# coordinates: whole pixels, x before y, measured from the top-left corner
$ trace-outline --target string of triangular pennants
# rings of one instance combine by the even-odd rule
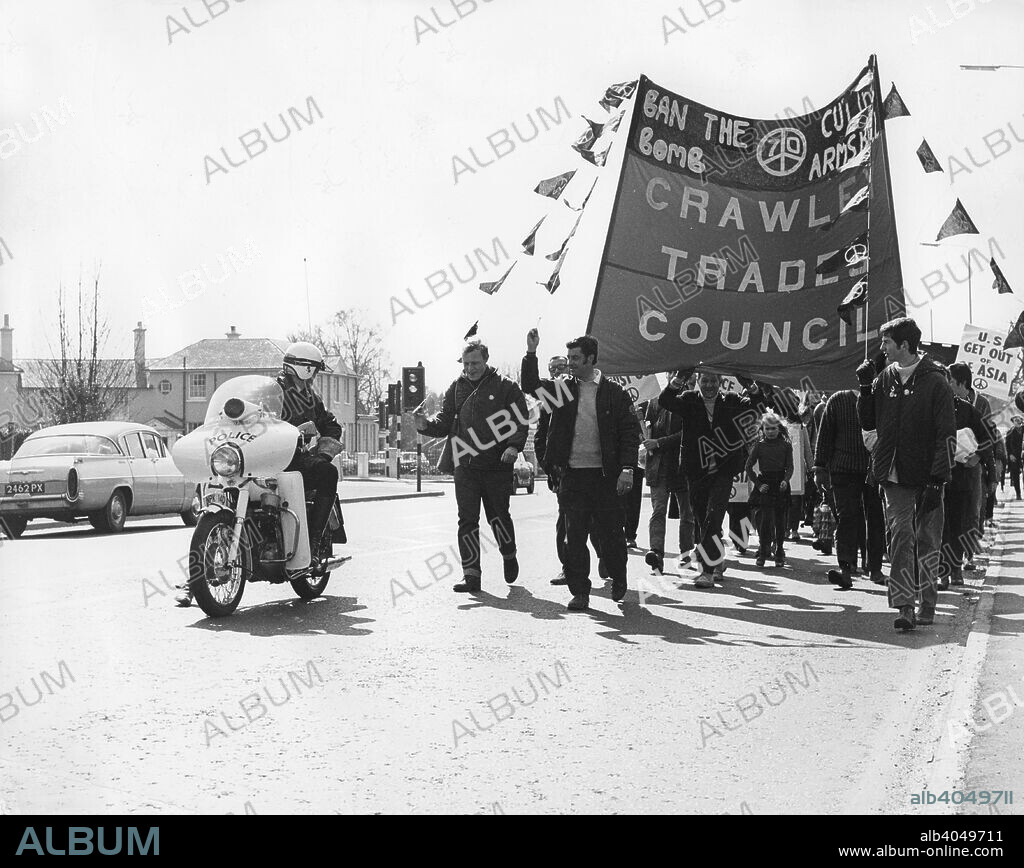
[[[610,133],[616,132],[624,115],[625,109],[611,113],[632,96],[639,81],[634,80],[610,85],[599,103],[609,114],[608,121],[598,122],[582,116],[588,126],[570,147],[587,162],[599,170],[605,165],[612,143]],[[555,262],[554,270],[544,283],[537,282],[553,295],[560,285],[560,272],[571,242],[582,219],[583,212],[597,184],[597,177],[587,193],[578,204],[574,204],[561,196],[578,170],[572,169],[542,180],[534,188],[535,193],[556,201],[561,200],[565,206],[578,215],[569,232],[557,249],[545,255],[545,259]],[[536,253],[537,234],[548,215],[544,215],[533,227],[521,243],[522,251],[525,255],[532,256]],[[479,289],[491,296],[498,292],[516,264],[516,259],[506,272],[496,281],[480,283]]]
[[[869,258],[869,244],[868,233],[863,233],[838,252],[820,263],[816,271],[823,274],[835,270],[844,265],[852,265]],[[936,241],[959,234],[981,234],[958,197],[952,210],[938,231]],[[850,326],[852,310],[867,303],[867,277],[857,282],[837,308],[839,314]],[[882,105],[882,122],[911,115],[894,82]],[[917,155],[925,172],[943,171],[926,139],[922,139]],[[856,192],[842,209],[839,216],[854,210],[863,210],[869,207],[869,183]],[[994,257],[990,257],[989,266],[994,276],[993,288],[1001,294],[1013,292]],[[871,108],[867,107],[849,120],[846,135],[862,128],[870,130]],[[1024,346],[1024,312],[1022,312],[1005,344],[1007,348]],[[841,172],[870,163],[870,158],[870,144],[840,167]],[[868,84],[874,70],[870,70],[855,86],[856,91]],[[833,221],[823,228],[831,228]]]
[[[936,241],[959,234],[981,234],[958,196],[950,213],[938,231]],[[922,136],[922,140],[916,152],[919,161],[925,174],[945,172],[926,138]],[[911,114],[894,83],[886,99],[883,108],[883,116],[885,120]],[[1010,333],[1005,344],[1006,349],[1024,347],[1024,311],[1022,311],[1017,320],[1010,328]],[[994,278],[992,286],[1000,294],[1014,293],[1010,285],[994,257],[990,256],[989,266]],[[973,249],[967,256],[973,255]]]

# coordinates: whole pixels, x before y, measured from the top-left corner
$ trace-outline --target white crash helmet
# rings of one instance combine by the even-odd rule
[[[324,362],[323,353],[314,344],[304,341],[298,341],[289,345],[287,349],[283,360],[285,369],[301,380],[307,381],[313,378],[318,371],[331,371]]]

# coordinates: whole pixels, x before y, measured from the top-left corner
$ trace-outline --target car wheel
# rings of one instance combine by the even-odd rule
[[[535,484],[535,480],[531,479],[527,486],[526,490],[528,495],[532,495],[534,492]]]
[[[189,509],[182,512],[180,516],[186,527],[195,527],[198,523],[200,517],[203,504],[202,505],[201,489],[197,486]]]
[[[28,523],[28,519],[17,515],[11,515],[4,517],[0,517],[0,527],[6,537],[13,540],[21,537]]]
[[[124,493],[120,491],[115,491],[104,508],[90,515],[89,520],[93,527],[102,533],[117,533],[123,530],[127,516],[127,505]]]

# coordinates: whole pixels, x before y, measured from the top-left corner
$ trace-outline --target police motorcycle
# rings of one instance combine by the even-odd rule
[[[333,556],[333,544],[346,542],[342,515],[337,493],[320,540],[309,541],[309,512],[313,505],[299,471],[286,472],[301,438],[304,448],[323,451],[334,459],[340,444],[328,437],[321,443],[307,442],[298,428],[281,420],[285,397],[281,386],[269,376],[249,375],[226,380],[213,394],[203,425],[176,442],[171,452],[175,465],[187,480],[203,484],[203,506],[190,543],[189,583],[198,605],[210,617],[226,617],[237,608],[247,581],[288,582],[301,599],[310,600],[323,593],[332,571],[350,558]]]

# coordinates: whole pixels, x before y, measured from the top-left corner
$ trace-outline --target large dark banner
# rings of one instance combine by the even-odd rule
[[[849,388],[867,336],[872,354],[878,350],[877,326],[905,310],[877,73],[869,64],[838,99],[813,114],[779,120],[758,120],[730,115],[675,94],[640,76],[618,188],[588,328],[600,341],[599,367],[610,375],[669,371],[698,362],[719,372],[741,372],[770,383],[796,386],[809,377],[816,388]],[[870,242],[869,306],[854,309],[850,327],[837,315],[837,307],[867,271],[864,242]],[[870,208],[856,207],[857,192],[866,186],[871,172]],[[870,161],[839,170],[870,145]],[[838,251],[842,265],[829,270],[827,259]]]

